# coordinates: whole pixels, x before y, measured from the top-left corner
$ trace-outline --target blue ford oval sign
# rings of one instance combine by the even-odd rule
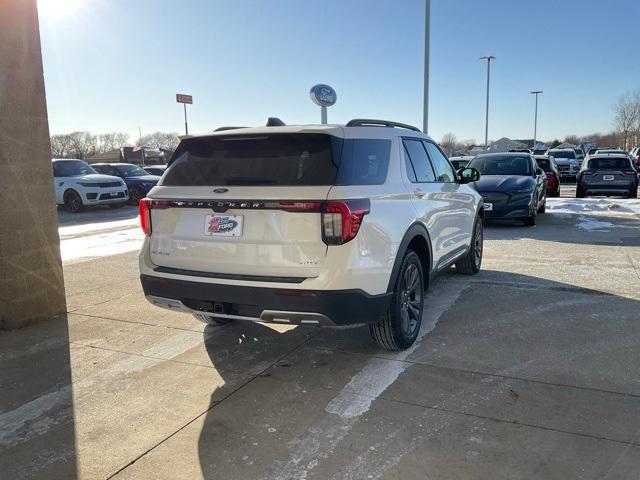
[[[310,93],[311,100],[317,105],[323,107],[327,107],[331,106],[335,104],[337,100],[337,94],[333,88],[325,84],[317,84],[311,88]]]

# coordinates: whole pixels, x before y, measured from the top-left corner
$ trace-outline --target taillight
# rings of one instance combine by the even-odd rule
[[[322,235],[324,243],[328,245],[341,245],[353,239],[357,234],[361,225],[364,216],[370,212],[370,201],[367,199],[353,199],[355,200],[333,201],[328,201],[323,205],[321,218],[322,230]]]
[[[139,200],[139,211],[140,221],[141,227],[146,236],[150,236],[152,231],[151,220],[151,212],[150,214],[151,206],[151,200],[147,198]]]
[[[294,212],[320,212],[321,208],[322,202],[318,201],[278,201],[277,204],[277,208],[285,211]]]

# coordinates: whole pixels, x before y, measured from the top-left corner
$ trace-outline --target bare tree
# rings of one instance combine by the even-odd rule
[[[70,145],[70,155],[74,158],[84,159],[91,156],[95,155],[98,149],[98,141],[97,136],[85,131],[78,131],[68,134]]]
[[[71,146],[70,140],[68,134],[57,134],[51,136],[51,154],[52,158],[65,158],[69,155]]]
[[[104,153],[119,149],[129,144],[129,135],[125,133],[121,132],[112,132],[110,133],[100,134],[98,137],[99,141],[98,148],[97,147],[98,153]]]
[[[457,147],[457,138],[453,133],[449,132],[444,135],[440,141],[440,145],[448,156],[451,156]]]
[[[140,140],[140,144],[143,145],[166,150],[173,151],[177,148],[179,142],[178,133],[173,132],[169,133],[161,132],[156,132],[143,136]]]
[[[616,130],[620,137],[621,147],[629,150],[632,139],[637,136],[640,131],[640,89],[636,89],[620,96],[617,101],[614,107],[615,113],[614,123]]]
[[[576,135],[567,135],[564,140],[565,143],[569,143],[574,145],[578,145],[583,142],[582,141],[581,138]]]

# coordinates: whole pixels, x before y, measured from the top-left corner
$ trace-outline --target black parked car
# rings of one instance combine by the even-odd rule
[[[638,174],[628,156],[623,154],[601,154],[597,153],[587,158],[578,174],[577,179],[576,197],[581,198],[588,195],[621,195],[636,199],[638,191]]]
[[[525,153],[497,153],[493,154],[484,154],[476,157],[468,164],[468,168],[476,168],[481,174],[481,178],[472,184],[483,197],[485,214],[486,219],[515,220],[524,221],[525,225],[532,226],[536,224],[536,214],[545,212],[547,180],[545,172],[539,168],[533,156]]]

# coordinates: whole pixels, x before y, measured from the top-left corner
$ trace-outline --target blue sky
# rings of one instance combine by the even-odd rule
[[[43,57],[51,133],[87,130],[95,132],[124,131],[137,138],[139,125],[143,134],[158,130],[184,132],[182,106],[175,103],[175,92],[193,94],[195,104],[189,107],[190,133],[207,132],[221,125],[260,125],[270,116],[278,116],[288,123],[318,123],[320,112],[307,95],[314,83],[328,83],[336,89],[339,102],[329,109],[329,121],[340,123],[355,117],[390,119],[422,126],[423,0],[325,0],[321,2],[291,0],[40,0]],[[538,137],[545,139],[612,129],[613,103],[621,93],[640,86],[640,1],[542,0],[432,0],[431,27],[430,135],[439,140],[445,132],[454,132],[459,139],[483,139],[486,64],[477,58],[490,53],[498,58],[492,65],[489,137],[531,138],[533,133],[533,89],[541,89]]]

